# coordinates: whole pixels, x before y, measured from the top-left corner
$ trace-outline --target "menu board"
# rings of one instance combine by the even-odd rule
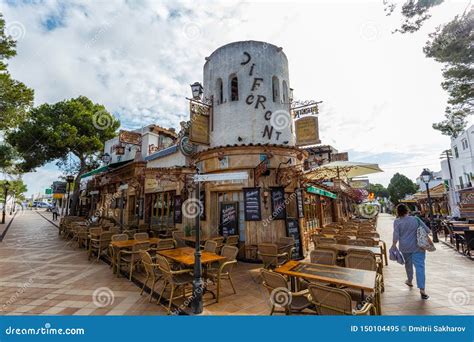
[[[284,193],[284,188],[282,187],[273,187],[275,188],[271,188],[271,200],[272,214],[273,220],[284,220],[286,217],[286,209]]]
[[[182,223],[182,197],[179,195],[175,195],[174,200],[174,223]]]
[[[300,230],[299,223],[297,218],[290,218],[290,217],[286,219],[286,224],[287,236],[292,237],[294,238],[295,242],[295,247],[296,247],[291,258],[294,259],[302,259],[303,257],[303,250],[301,241],[300,236]]]
[[[244,198],[245,221],[261,221],[261,211],[260,192],[260,188],[243,188]]]
[[[220,235],[225,237],[231,235],[239,235],[238,228],[238,202],[225,202],[221,204],[220,217],[220,222],[219,231]]]
[[[303,193],[301,188],[297,188],[299,189],[296,189],[296,201],[298,214],[298,218],[304,218],[304,206]]]

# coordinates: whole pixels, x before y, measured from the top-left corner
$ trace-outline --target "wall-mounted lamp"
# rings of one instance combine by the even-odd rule
[[[269,195],[270,195],[268,190],[266,189],[264,189],[262,194],[263,200],[264,205],[265,209],[268,209],[268,201]]]

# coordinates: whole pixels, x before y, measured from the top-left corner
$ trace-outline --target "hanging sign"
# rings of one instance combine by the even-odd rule
[[[200,144],[209,145],[209,134],[210,136],[209,127],[209,120],[211,107],[191,101],[190,102],[190,116],[191,120],[190,133],[189,140],[194,143]]]
[[[129,131],[124,130],[120,130],[119,135],[119,142],[121,143],[135,145],[141,145],[142,139],[142,137],[140,133]]]
[[[244,199],[245,221],[261,221],[261,211],[260,192],[260,188],[243,188]]]
[[[302,118],[295,121],[296,139],[296,145],[298,146],[313,145],[321,143],[319,136],[319,131],[318,118],[315,116],[307,116]]]
[[[272,214],[273,220],[284,220],[286,217],[286,209],[284,193],[284,188],[282,187],[273,187],[275,188],[271,188],[271,202]]]

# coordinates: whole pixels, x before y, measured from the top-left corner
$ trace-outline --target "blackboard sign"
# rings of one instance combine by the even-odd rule
[[[202,204],[202,211],[200,216],[200,220],[205,221],[206,219],[205,210],[206,206],[206,202],[205,191],[200,191],[200,197],[199,199]]]
[[[304,206],[303,193],[301,188],[297,188],[299,189],[296,189],[296,200],[298,215],[299,218],[304,218]]]
[[[226,203],[221,203],[220,218],[220,224],[219,231],[220,235],[225,237],[231,235],[239,235],[238,228],[238,202],[228,202]]]
[[[299,223],[297,218],[290,218],[290,217],[286,219],[286,224],[287,236],[292,237],[294,238],[295,242],[295,250],[292,256],[292,259],[302,259],[303,257],[303,248],[300,237],[300,230]]]
[[[273,220],[284,220],[286,217],[286,209],[284,193],[284,188],[282,187],[276,187],[271,189],[271,200],[272,214]]]
[[[260,188],[243,188],[244,195],[244,199],[245,221],[261,221],[261,211],[260,192]]]
[[[174,223],[182,223],[182,197],[179,195],[175,195],[174,200]]]

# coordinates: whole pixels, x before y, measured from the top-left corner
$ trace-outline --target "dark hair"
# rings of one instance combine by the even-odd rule
[[[396,208],[397,212],[397,217],[402,217],[409,213],[408,207],[405,204],[401,203],[402,204],[398,204]]]

